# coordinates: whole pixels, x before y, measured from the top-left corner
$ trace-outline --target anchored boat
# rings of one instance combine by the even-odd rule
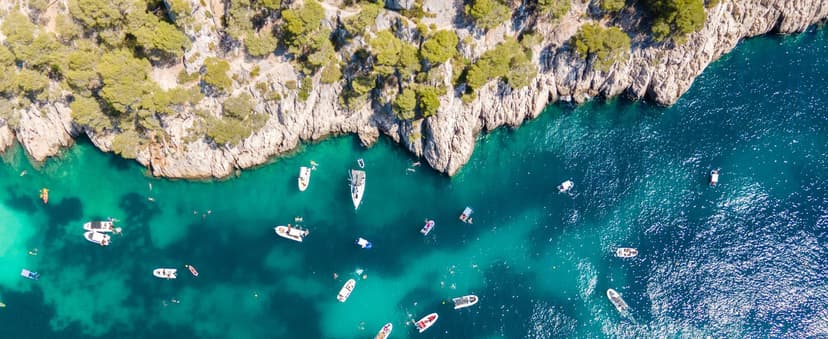
[[[85,239],[93,243],[103,246],[108,246],[110,243],[110,237],[108,234],[91,231],[84,232]]]
[[[719,169],[715,169],[711,171],[710,176],[710,185],[712,186],[716,186],[719,180]]]
[[[424,236],[428,234],[433,228],[435,226],[435,222],[432,220],[426,220],[426,222],[422,229],[420,231]]]
[[[564,193],[568,192],[570,190],[574,187],[574,182],[570,180],[566,180],[558,186],[559,192]]]
[[[432,313],[424,317],[415,323],[415,325],[419,331],[420,334],[429,328],[434,325],[438,318],[438,314],[436,313]]]
[[[351,189],[351,194],[352,200],[356,210],[359,206],[363,197],[365,188],[365,182],[366,178],[365,171],[352,169],[349,176]]]
[[[475,305],[478,301],[478,297],[475,295],[468,295],[461,297],[451,299],[454,303],[454,309],[459,309]]]
[[[22,269],[21,272],[21,276],[32,280],[39,280],[40,276],[40,274],[36,272],[28,270],[29,269]]]
[[[339,292],[337,297],[338,301],[343,302],[344,302],[348,299],[352,292],[354,288],[356,283],[355,279],[349,279],[344,285]]]
[[[628,306],[625,301],[621,298],[620,294],[618,293],[613,289],[608,289],[607,291],[607,295],[609,299],[615,307],[620,313],[624,313],[628,310]]]
[[[40,191],[40,197],[44,204],[47,204],[49,199],[49,190],[46,188],[42,188]]]
[[[459,219],[463,222],[468,223],[472,223],[471,215],[473,212],[473,210],[469,207],[467,206],[459,217]]]
[[[289,226],[291,225],[285,226],[281,226],[281,225],[274,228],[277,235],[281,236],[281,237],[299,242],[302,242],[304,237],[308,235],[310,231],[294,227]]]
[[[300,191],[305,191],[308,187],[311,174],[311,169],[307,167],[303,166],[300,169],[298,180],[298,187]]]
[[[375,337],[375,339],[385,339],[389,336],[392,331],[393,327],[392,323],[388,323],[383,326],[379,332]]]
[[[177,269],[169,268],[157,268],[153,270],[153,275],[156,277],[164,279],[176,279],[177,277]]]
[[[356,240],[355,244],[359,246],[364,249],[368,249],[372,248],[372,243],[366,239],[360,237]]]
[[[199,273],[198,272],[194,266],[186,264],[185,267],[189,269],[190,272],[193,276],[198,277]]]
[[[631,248],[621,247],[623,248],[618,248],[616,251],[616,256],[622,258],[631,258],[637,256],[638,252],[636,248]]]
[[[83,227],[84,230],[89,231],[101,233],[109,233],[111,232],[116,233],[120,233],[121,229],[114,227],[114,220],[110,219],[105,221],[90,221],[84,224]]]

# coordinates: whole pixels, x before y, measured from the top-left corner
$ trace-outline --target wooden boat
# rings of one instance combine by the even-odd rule
[[[157,268],[153,270],[153,275],[156,277],[164,279],[176,279],[177,277],[177,269],[169,268]]]
[[[432,220],[426,220],[426,222],[422,229],[420,231],[424,236],[428,234],[433,228],[435,226],[435,222]]]
[[[636,248],[631,248],[621,247],[623,248],[618,248],[616,251],[616,256],[622,258],[631,258],[637,256],[638,252]]]
[[[464,308],[475,305],[478,301],[479,300],[477,296],[475,295],[468,295],[460,297],[451,299],[454,303],[454,309],[459,309]]]
[[[420,334],[429,328],[434,325],[438,318],[438,314],[436,313],[432,313],[422,318],[418,321],[415,324]]]
[[[298,187],[300,191],[305,191],[308,187],[311,174],[311,169],[307,167],[303,166],[302,166],[299,173],[298,180]]]
[[[193,276],[198,277],[199,274],[195,267],[191,265],[185,265],[185,267],[189,269],[190,272]]]
[[[383,326],[379,332],[375,337],[375,339],[385,339],[389,336],[393,329],[393,327],[392,323],[388,323]]]
[[[281,225],[274,228],[277,235],[284,238],[299,242],[302,242],[304,237],[308,235],[310,231],[294,227],[289,226],[291,225],[285,226],[281,226]]]
[[[352,292],[355,286],[356,280],[354,279],[349,279],[343,286],[339,292],[337,297],[338,301],[343,302],[344,302],[348,299]]]
[[[44,202],[42,203],[47,204],[49,199],[49,190],[46,188],[42,188],[40,191],[40,199]]]

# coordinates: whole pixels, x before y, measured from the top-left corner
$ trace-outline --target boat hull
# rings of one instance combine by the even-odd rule
[[[625,301],[621,298],[620,294],[613,289],[607,289],[607,297],[615,307],[621,314],[626,313],[629,308]]]
[[[104,233],[100,233],[92,231],[88,231],[84,233],[84,237],[87,241],[103,246],[108,246],[110,242],[110,236]]]
[[[422,318],[418,321],[415,324],[415,325],[420,333],[422,333],[434,325],[439,317],[437,313],[432,313]]]
[[[308,230],[304,230],[297,228],[292,228],[294,227],[289,228],[286,226],[280,226],[275,227],[274,229],[277,235],[284,238],[295,241],[299,242],[303,242],[303,238],[309,234]]]
[[[310,168],[306,167],[301,167],[300,170],[299,176],[297,180],[298,182],[298,187],[300,191],[305,191],[309,185],[309,182],[311,174]]]
[[[618,248],[616,251],[616,256],[620,258],[630,258],[635,257],[639,254],[638,253],[637,249],[633,248]]]
[[[350,172],[350,176],[351,194],[353,204],[355,209],[359,207],[364,194],[365,188],[365,172],[360,170],[353,170],[353,168]]]
[[[354,279],[349,279],[343,286],[340,290],[337,296],[337,300],[340,302],[345,302],[350,296],[355,286],[356,280]]]
[[[177,269],[167,268],[158,268],[153,270],[153,275],[158,278],[165,279],[176,279],[177,277]]]
[[[426,235],[428,235],[435,225],[435,222],[432,220],[430,220],[426,222],[426,223],[423,227],[420,232],[421,233],[425,236]]]
[[[393,329],[393,325],[390,323],[386,323],[375,337],[375,339],[386,339],[391,333]]]
[[[463,297],[453,298],[452,300],[455,304],[454,309],[460,309],[472,306],[476,304],[478,302],[479,298],[475,295],[468,295]]]

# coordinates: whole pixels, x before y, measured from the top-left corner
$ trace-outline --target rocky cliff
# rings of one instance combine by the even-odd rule
[[[374,103],[357,110],[345,110],[338,104],[342,84],[321,84],[317,75],[308,100],[300,100],[295,92],[284,87],[298,76],[287,60],[276,56],[260,59],[245,58],[240,51],[218,56],[231,60],[231,71],[240,81],[234,82],[233,93],[248,92],[255,100],[255,111],[271,116],[265,127],[236,145],[222,146],[191,135],[198,118],[188,111],[164,118],[162,126],[168,135],[162,142],[147,145],[138,151],[136,160],[149,168],[153,175],[178,178],[225,177],[240,169],[262,164],[272,157],[295,149],[301,143],[339,134],[356,133],[365,145],[370,145],[383,133],[404,146],[437,170],[453,175],[471,158],[477,134],[505,125],[517,126],[527,119],[535,118],[550,102],[561,100],[580,102],[596,96],[610,97],[624,94],[634,99],[647,98],[666,106],[675,103],[707,65],[732,49],[742,39],[771,32],[784,33],[798,32],[828,16],[828,0],[725,0],[708,11],[704,28],[690,36],[683,45],[654,44],[642,36],[633,37],[633,46],[625,61],[617,63],[607,71],[598,71],[570,50],[566,42],[586,20],[589,4],[576,3],[565,17],[553,23],[539,23],[535,29],[545,40],[534,48],[534,59],[541,71],[528,87],[514,90],[495,81],[480,89],[475,100],[466,104],[451,90],[442,97],[438,114],[422,120],[402,121],[390,112],[389,105]],[[71,144],[72,137],[84,133],[102,150],[111,151],[113,134],[97,134],[73,125],[66,103],[58,102],[15,109],[19,120],[10,128],[0,119],[0,149],[6,148],[15,137],[34,160],[40,161],[59,152],[60,148]],[[221,2],[191,0],[191,20],[184,30],[193,42],[180,66],[190,72],[198,72],[207,56],[217,55],[214,47],[221,42],[220,26]],[[461,51],[469,58],[474,58],[503,39],[504,34],[515,34],[520,25],[504,24],[483,34],[469,27],[452,28],[456,13],[462,10],[462,1],[425,0],[422,8],[437,15],[424,19],[423,23],[456,30],[461,39],[474,40]],[[615,20],[629,32],[637,30],[637,14],[630,10]],[[218,99],[208,97],[195,106],[202,111],[219,112],[221,105]],[[265,82],[269,90],[284,94],[278,101],[268,100],[254,84]],[[324,2],[329,19],[348,14]],[[445,86],[451,89],[452,64],[444,64]],[[389,24],[395,13],[383,13],[376,25]],[[397,6],[410,6],[411,1],[397,1]],[[162,68],[153,74],[164,74]],[[155,79],[164,86],[164,79]]]

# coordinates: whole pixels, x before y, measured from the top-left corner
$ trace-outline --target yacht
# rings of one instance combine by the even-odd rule
[[[284,238],[299,242],[302,242],[304,237],[308,235],[310,231],[298,228],[291,227],[289,223],[288,226],[276,226],[274,229],[277,235]]]
[[[426,222],[422,229],[420,231],[424,236],[428,234],[433,228],[435,226],[435,222],[432,220],[426,220]]]
[[[311,174],[311,172],[310,168],[303,166],[300,169],[298,180],[298,187],[300,191],[305,191],[308,187]]]
[[[379,332],[375,337],[375,339],[384,339],[388,338],[388,337],[392,331],[393,327],[392,323],[388,323],[383,326]]]
[[[114,227],[114,220],[110,219],[105,221],[92,221],[86,222],[83,226],[83,230],[101,233],[109,233],[111,232],[116,233],[120,233],[121,229]]]
[[[352,200],[356,210],[359,206],[363,197],[365,188],[365,182],[366,178],[365,171],[352,169],[350,172],[350,178],[351,194]]]
[[[625,301],[621,298],[620,294],[618,293],[613,289],[608,289],[607,292],[607,296],[609,299],[620,313],[626,313],[629,307],[628,306]]]
[[[157,268],[153,270],[153,275],[156,277],[164,279],[176,279],[177,277],[177,269],[169,268]]]
[[[344,302],[348,299],[352,292],[354,288],[356,283],[355,279],[349,279],[344,285],[339,292],[337,297],[338,301],[343,302]]]
[[[89,241],[93,243],[95,243],[102,246],[108,246],[110,243],[110,237],[108,234],[95,232],[93,231],[88,231],[84,233],[84,237]]]
[[[451,299],[454,303],[454,309],[459,309],[475,305],[478,301],[478,297],[475,295],[468,295],[461,297]]]
[[[570,190],[574,187],[574,182],[570,180],[566,180],[558,186],[559,192],[564,193],[568,192]]]
[[[415,325],[420,333],[424,332],[426,330],[432,326],[433,326],[436,321],[438,318],[438,314],[436,313],[432,313],[424,317],[415,323]]]
[[[467,206],[459,217],[460,220],[466,223],[471,223],[472,221],[471,217],[470,217],[473,212],[473,210],[469,207]]]
[[[719,180],[719,169],[715,169],[711,171],[710,176],[710,185],[712,186],[716,186]]]
[[[621,247],[623,248],[618,248],[616,251],[616,256],[622,258],[631,258],[637,256],[638,252],[636,248],[631,248]]]
[[[32,280],[39,280],[40,276],[40,274],[36,272],[28,270],[29,269],[22,269],[21,272],[21,276]]]

